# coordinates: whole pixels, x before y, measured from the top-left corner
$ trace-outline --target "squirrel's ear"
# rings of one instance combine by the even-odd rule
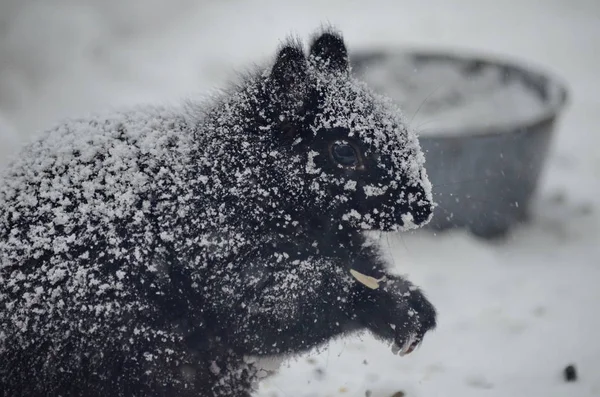
[[[327,68],[333,71],[348,71],[349,67],[348,54],[346,46],[341,35],[331,32],[326,32],[315,38],[310,48],[310,56],[321,62],[323,67]]]
[[[286,45],[279,50],[276,60],[271,71],[271,78],[277,90],[281,93],[287,93],[295,91],[303,90],[306,83],[307,69],[307,64],[305,56],[301,48],[297,46],[290,45]]]

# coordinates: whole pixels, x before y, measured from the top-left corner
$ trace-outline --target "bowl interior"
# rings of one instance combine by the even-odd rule
[[[395,51],[375,51],[355,53],[351,61],[356,75],[376,91],[389,97],[400,106],[401,110],[412,126],[423,136],[454,136],[458,135],[495,133],[529,126],[556,115],[566,101],[566,90],[563,84],[553,77],[529,67],[521,66],[514,63],[449,51],[406,50]]]

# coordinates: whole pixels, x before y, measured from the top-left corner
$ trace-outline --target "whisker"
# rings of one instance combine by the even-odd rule
[[[392,252],[391,245],[389,239],[389,233],[386,233],[386,243],[387,241],[389,255],[392,261],[393,266],[394,266],[395,268],[396,264],[395,258]]]
[[[429,93],[423,100],[411,118],[409,122],[411,125],[414,119],[421,109],[422,107],[426,102],[426,101],[430,99],[433,94],[443,86],[444,85],[439,85],[439,86]]]
[[[422,132],[427,131],[426,129],[422,129],[422,127],[428,124],[435,122],[443,121],[443,118],[439,117],[440,118],[435,118],[429,119],[418,125],[419,126],[414,127],[420,134],[418,135],[422,135]]]

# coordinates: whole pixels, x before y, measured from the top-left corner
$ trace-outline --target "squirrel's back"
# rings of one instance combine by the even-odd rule
[[[192,197],[187,179],[192,136],[185,118],[169,109],[152,107],[67,121],[42,135],[39,140],[27,146],[17,159],[5,170],[0,192],[0,304],[5,310],[0,311],[0,352],[6,347],[4,343],[20,344],[23,349],[50,338],[76,331],[91,334],[102,328],[103,320],[110,322],[128,312],[143,309],[136,286],[146,278],[150,286],[162,263],[169,246],[178,238],[180,222],[170,222],[176,217],[186,217],[186,201]],[[135,284],[127,280],[140,276]],[[81,321],[86,312],[90,321]]]

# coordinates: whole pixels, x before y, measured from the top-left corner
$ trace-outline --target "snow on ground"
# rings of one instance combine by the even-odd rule
[[[600,342],[597,336],[600,325],[600,247],[600,158],[598,128],[600,124],[600,53],[596,47],[600,36],[600,5],[593,0],[461,1],[319,1],[275,2],[164,0],[141,1],[7,0],[0,7],[0,163],[4,163],[27,137],[63,117],[138,102],[171,102],[201,93],[219,85],[252,62],[259,62],[270,56],[281,39],[292,33],[304,38],[320,24],[330,22],[343,30],[351,51],[365,46],[404,45],[450,46],[507,55],[542,66],[565,79],[571,88],[571,102],[560,122],[536,202],[532,222],[521,226],[504,241],[484,242],[461,231],[439,234],[420,232],[381,238],[395,266],[424,288],[441,312],[439,329],[427,337],[421,349],[402,359],[367,335],[334,342],[321,352],[290,361],[278,375],[263,382],[257,397],[360,396],[387,397],[400,390],[411,396],[600,396]],[[580,372],[577,383],[564,383],[560,371],[572,362]]]

